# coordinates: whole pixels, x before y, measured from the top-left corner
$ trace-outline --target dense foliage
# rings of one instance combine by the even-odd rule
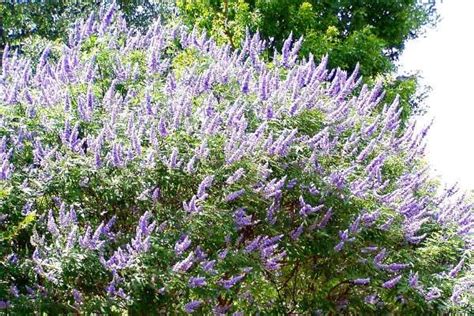
[[[70,312],[131,313],[276,313],[425,313],[471,309],[473,280],[470,268],[474,216],[470,203],[453,188],[438,190],[422,161],[427,128],[416,133],[413,124],[401,132],[398,101],[384,105],[381,83],[370,89],[353,74],[326,68],[327,58],[317,65],[312,58],[297,59],[301,42],[288,39],[270,64],[261,57],[267,43],[257,33],[243,38],[242,49],[235,50],[179,25],[155,24],[144,34],[129,29],[112,5],[98,20],[93,17],[75,25],[68,45],[46,48],[36,61],[5,49],[0,80],[0,307],[16,313],[48,312],[53,314]]]

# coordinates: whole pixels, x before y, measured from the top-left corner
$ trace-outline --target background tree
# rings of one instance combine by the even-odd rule
[[[259,31],[264,38],[273,38],[275,48],[281,48],[285,39],[292,33],[297,38],[304,36],[301,53],[305,54],[312,53],[317,56],[330,53],[330,66],[350,70],[360,63],[362,74],[371,76],[393,70],[393,61],[397,59],[407,40],[419,36],[424,26],[434,23],[436,19],[435,7],[422,4],[415,0],[344,0],[340,1],[322,0],[200,0],[194,1],[178,0],[178,8],[185,21],[191,26],[196,25],[205,29],[220,40],[227,40],[237,46],[244,35],[246,25],[253,32]],[[224,24],[225,31],[218,30]]]
[[[415,0],[343,0],[339,1],[323,0],[178,0],[177,5],[182,18],[190,26],[197,26],[205,30],[221,42],[228,42],[237,47],[245,35],[246,27],[252,32],[259,30],[263,38],[273,38],[273,47],[279,49],[283,46],[284,40],[292,33],[294,38],[304,37],[301,52],[304,56],[310,53],[319,58],[329,53],[329,65],[333,68],[338,67],[351,72],[359,62],[361,73],[368,81],[375,80],[377,76],[385,75],[394,71],[396,61],[402,51],[407,40],[418,37],[423,32],[423,28],[434,24],[438,18],[433,3],[427,5]],[[416,74],[388,81],[388,94],[393,95],[400,94],[404,118],[408,118],[414,108],[418,107],[426,93],[426,89],[418,94],[415,92],[420,90]]]

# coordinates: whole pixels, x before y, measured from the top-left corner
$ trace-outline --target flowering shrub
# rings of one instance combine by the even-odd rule
[[[469,268],[474,214],[468,201],[453,188],[438,191],[422,162],[426,129],[417,134],[413,125],[400,131],[398,103],[384,105],[381,85],[369,89],[353,74],[326,69],[327,57],[316,65],[311,55],[306,61],[296,58],[301,42],[289,39],[269,64],[261,56],[266,44],[257,34],[247,36],[240,50],[232,50],[182,26],[154,24],[145,35],[129,29],[112,6],[98,21],[92,17],[77,25],[67,46],[46,48],[36,63],[11,51],[4,52],[0,85],[0,187],[1,233],[0,308],[19,313],[46,311],[50,313],[97,312],[110,314],[135,313],[297,313],[424,312],[470,308],[473,279]]]

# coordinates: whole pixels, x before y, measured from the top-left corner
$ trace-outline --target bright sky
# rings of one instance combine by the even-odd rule
[[[464,189],[469,190],[474,189],[474,82],[474,24],[472,17],[474,10],[474,0],[437,0],[437,7],[442,19],[435,29],[428,30],[426,37],[413,40],[407,43],[406,49],[400,59],[400,70],[420,70],[425,82],[433,89],[426,103],[429,108],[426,117],[419,122],[427,122],[434,118],[434,123],[428,135],[428,147],[427,157],[436,175],[441,175],[442,179],[449,184],[459,181],[460,186]]]

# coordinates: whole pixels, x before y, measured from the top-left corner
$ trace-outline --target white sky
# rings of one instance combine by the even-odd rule
[[[421,122],[427,122],[434,118],[434,123],[428,135],[428,146],[427,157],[436,175],[440,175],[445,182],[452,184],[457,181],[463,189],[469,190],[474,189],[474,79],[474,23],[473,19],[474,5],[474,0],[441,0],[437,0],[437,7],[442,19],[435,28],[427,31],[426,37],[413,40],[407,43],[406,48],[400,59],[400,69],[409,71],[420,70],[425,82],[433,88],[426,102],[429,111],[423,119],[417,118]]]

